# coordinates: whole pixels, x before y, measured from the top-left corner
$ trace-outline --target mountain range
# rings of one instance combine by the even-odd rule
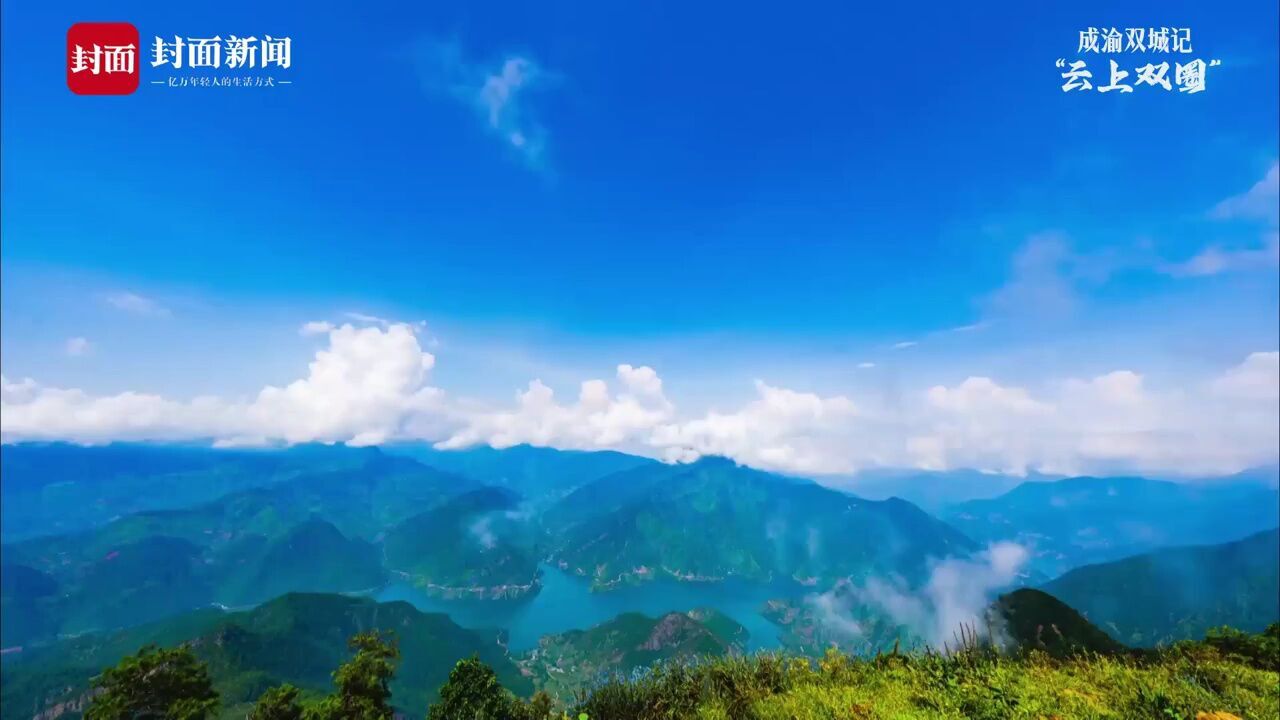
[[[666,576],[705,583],[732,578],[760,581],[789,578],[801,584],[819,585],[844,577],[894,573],[913,581],[925,577],[930,559],[971,553],[977,546],[961,534],[903,500],[868,501],[813,483],[746,468],[724,458],[707,458],[685,465],[650,465],[611,475],[575,490],[541,515],[550,559],[573,573],[590,578],[594,587],[602,589]]]
[[[290,592],[359,593],[402,582],[441,601],[531,600],[551,564],[599,592],[666,579],[689,583],[749,582],[787,585],[789,593],[763,611],[782,628],[783,644],[810,653],[842,640],[797,598],[885,579],[906,593],[926,590],[942,560],[975,558],[992,543],[1010,541],[1028,547],[1033,556],[1023,582],[1040,587],[1122,642],[1136,647],[1195,636],[1216,623],[1258,629],[1277,618],[1276,561],[1280,498],[1265,469],[1231,478],[1181,484],[1141,478],[1035,478],[999,493],[979,486],[984,474],[957,472],[951,494],[931,491],[937,516],[895,495],[871,500],[806,479],[766,473],[717,456],[675,465],[609,452],[565,452],[529,447],[444,452],[419,445],[389,448],[304,447],[281,451],[224,451],[207,448],[130,445],[87,448],[56,445],[4,446],[4,506],[12,496],[39,518],[55,518],[59,501],[68,501],[67,516],[44,530],[29,522],[0,548],[0,647],[9,648],[5,659],[23,664],[71,635],[152,626],[214,609],[249,609]],[[920,631],[869,610],[849,608],[862,650],[885,650],[897,641],[924,641]],[[575,667],[627,667],[626,651],[617,663],[585,659],[583,643],[604,645],[574,636],[555,643]],[[923,474],[924,489],[941,487],[949,474]],[[694,620],[688,606],[669,609]]]
[[[1047,482],[1027,482],[993,499],[967,501],[946,508],[941,519],[978,542],[1015,541],[1031,549],[1032,567],[1050,579],[1081,565],[1114,560],[1168,546],[1221,543],[1280,526],[1280,490],[1253,480],[1181,483],[1134,477],[1076,477]]]
[[[378,450],[304,444],[281,451],[224,450],[214,451],[202,446],[116,443],[104,446],[81,446],[64,443],[5,444],[0,455],[0,477],[4,477],[3,500],[0,510],[0,540],[7,543],[34,537],[79,532],[132,513],[189,507],[246,489],[266,486],[304,474],[362,466]]]

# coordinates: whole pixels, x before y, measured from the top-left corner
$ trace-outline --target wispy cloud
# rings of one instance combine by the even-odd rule
[[[1093,252],[1077,251],[1065,234],[1054,231],[1033,234],[1014,254],[1008,279],[1003,285],[980,300],[980,304],[989,316],[979,327],[994,321],[993,318],[1029,318],[1038,321],[1069,316],[1081,305],[1084,290],[1102,285],[1120,270],[1150,262],[1129,251],[1112,249]]]
[[[73,357],[79,357],[89,354],[93,348],[92,343],[86,338],[77,336],[68,339],[65,344],[64,348],[67,355]]]
[[[508,54],[496,63],[481,63],[466,57],[459,42],[451,41],[425,41],[419,46],[416,58],[421,79],[429,91],[446,94],[474,110],[490,132],[522,158],[528,168],[546,170],[547,133],[530,100],[531,96],[551,84],[553,76],[531,57],[521,54]]]
[[[918,345],[919,343],[916,341],[899,341],[901,342],[894,343],[891,347],[891,349],[898,350],[910,348]]]
[[[1263,235],[1261,245],[1240,245],[1230,246],[1214,242],[1181,263],[1164,263],[1157,268],[1162,273],[1177,278],[1192,278],[1251,270],[1270,270],[1280,263],[1280,163],[1272,163],[1266,174],[1248,190],[1220,202],[1210,212],[1210,217],[1217,220],[1251,220],[1261,222],[1266,231]]]
[[[170,310],[152,299],[132,292],[122,291],[106,294],[103,299],[110,307],[126,312],[144,316],[167,317],[171,315]]]
[[[1274,232],[1266,238],[1263,247],[1229,249],[1218,245],[1210,245],[1186,261],[1166,264],[1161,267],[1161,272],[1176,277],[1194,277],[1215,275],[1227,272],[1274,268],[1280,261],[1280,235]]]
[[[1269,220],[1274,223],[1280,216],[1280,162],[1272,164],[1265,176],[1244,193],[1227,198],[1216,205],[1211,212],[1211,216],[1216,219],[1256,219]]]
[[[299,334],[305,336],[326,335],[336,328],[334,324],[327,321],[310,321],[303,324],[299,330]]]
[[[1265,175],[1245,192],[1222,200],[1209,212],[1212,219],[1223,221],[1259,221],[1265,229],[1261,244],[1230,247],[1219,243],[1208,245],[1185,261],[1163,264],[1157,269],[1162,273],[1176,277],[1195,277],[1210,276],[1228,272],[1274,269],[1280,262],[1280,163],[1273,163]]]

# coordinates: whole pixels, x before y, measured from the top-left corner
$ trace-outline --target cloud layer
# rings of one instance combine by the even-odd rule
[[[1214,374],[1155,389],[1137,371],[1119,370],[1091,378],[1066,378],[1033,390],[982,376],[908,392],[901,404],[890,408],[869,399],[801,392],[756,380],[753,395],[735,409],[683,413],[666,393],[662,378],[649,366],[618,365],[611,381],[592,379],[581,382],[575,397],[562,401],[551,388],[536,378],[505,407],[454,396],[428,382],[437,358],[422,348],[420,326],[369,318],[364,322],[308,322],[300,332],[324,338],[303,376],[282,387],[268,385],[251,398],[200,397],[182,401],[137,391],[97,397],[77,389],[50,387],[31,379],[2,379],[0,435],[7,441],[56,440],[95,443],[117,440],[209,439],[224,446],[332,442],[368,445],[400,440],[426,440],[448,449],[481,444],[504,447],[522,443],[573,449],[618,449],[680,462],[715,453],[756,467],[811,475],[842,474],[873,467],[968,468],[1015,473],[1139,471],[1184,474],[1227,473],[1275,461],[1280,452],[1280,352],[1257,352]]]

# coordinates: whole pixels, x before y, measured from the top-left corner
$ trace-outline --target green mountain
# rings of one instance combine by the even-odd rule
[[[1270,530],[1233,542],[1215,545],[1169,548],[1116,561],[1077,568],[1043,586],[1044,590],[1063,600],[1123,642],[1139,647],[1202,636],[1209,628],[1227,625],[1254,632],[1280,620],[1280,530]]]
[[[735,577],[757,581],[788,578],[811,585],[842,577],[897,574],[913,582],[924,578],[929,559],[972,552],[974,543],[904,500],[866,501],[817,484],[742,467],[724,458],[706,458],[693,464],[644,466],[605,477],[575,491],[547,510],[542,519],[550,557],[568,570],[590,578],[597,589],[668,576],[690,581],[709,581]]]
[[[274,537],[245,533],[228,542],[203,547],[183,538],[157,534],[97,549],[94,556],[64,554],[38,555],[22,544],[11,555],[20,561],[41,560],[41,570],[25,564],[9,564],[0,569],[5,588],[3,608],[29,620],[6,620],[2,630],[4,648],[50,639],[54,635],[126,627],[167,617],[212,604],[236,606],[260,602],[288,591],[354,591],[378,586],[386,580],[377,547],[364,541],[346,538],[331,524],[315,518],[290,527]]]
[[[175,645],[188,642],[198,657],[208,663],[215,686],[223,698],[222,718],[243,718],[249,704],[267,688],[287,681],[316,695],[332,689],[330,673],[348,657],[346,639],[357,632],[378,629],[394,631],[402,653],[401,669],[391,686],[393,704],[409,716],[421,718],[456,661],[475,654],[496,670],[504,685],[525,696],[532,692],[531,684],[507,656],[500,631],[463,630],[443,614],[419,612],[405,602],[381,603],[338,595],[290,594],[241,614],[202,610],[141,627],[66,640],[4,663],[4,682],[0,689],[0,710],[5,718],[29,717],[62,703],[73,706],[85,695],[90,679],[106,666],[146,644]],[[63,705],[73,716],[76,709]]]
[[[1108,478],[1078,477],[1055,481],[1026,483],[994,499],[970,501],[954,506],[942,515],[947,522],[978,542],[1013,540],[1033,549],[1032,567],[1051,578],[1080,565],[1108,561],[1168,546],[1225,542],[1280,525],[1280,491],[1259,482],[1217,482],[1177,483],[1137,478]]]
[[[315,515],[333,523],[346,535],[377,541],[382,533],[394,525],[454,495],[477,487],[477,483],[461,476],[423,465],[411,459],[378,453],[358,467],[308,475],[289,482],[279,484],[259,493],[254,503],[259,510],[298,521]]]
[[[480,484],[507,488],[538,506],[561,497],[576,488],[613,473],[655,464],[655,460],[611,451],[570,451],[522,445],[497,450],[486,445],[460,450],[438,450],[427,444],[407,443],[388,446],[386,452],[412,458],[426,465],[469,478]]]
[[[701,658],[743,654],[748,636],[745,628],[724,614],[712,609],[695,609],[686,613],[674,612],[655,618],[636,613],[627,613],[587,630],[578,630],[542,638],[538,647],[520,656],[518,663],[523,673],[532,678],[535,686],[564,701],[572,699],[576,691],[593,686],[601,678],[616,675],[626,675],[657,662],[680,658]]]
[[[430,593],[447,598],[512,599],[535,593],[539,590],[538,563],[531,523],[520,510],[517,496],[502,488],[482,488],[455,497],[436,507],[407,519],[387,533],[384,543],[386,564],[393,572]]]
[[[208,447],[117,443],[94,448],[60,443],[6,444],[0,456],[0,474],[4,479],[4,501],[0,506],[0,539],[7,543],[34,537],[74,533],[105,524],[114,518],[139,512],[190,507],[238,491],[267,486],[305,474],[358,467],[379,454],[376,449],[305,445],[284,450],[252,451],[212,449]]]
[[[135,624],[187,611],[210,603],[215,595],[212,579],[199,547],[185,540],[164,536],[152,536],[120,545],[94,560],[61,577],[62,595],[54,605],[61,633],[76,633]]]
[[[50,576],[26,565],[0,565],[0,638],[4,639],[4,647],[23,645],[40,638],[49,637],[57,632],[57,621],[50,607],[58,590],[58,583]]]
[[[8,544],[37,537],[75,535],[127,516],[164,516],[164,511],[181,511],[242,495],[300,520],[317,512],[349,534],[370,535],[416,511],[417,504],[435,502],[441,498],[477,485],[461,476],[432,468],[404,457],[387,455],[375,448],[309,445],[282,450],[240,451],[185,446],[117,444],[93,448],[56,443],[5,445],[0,458],[0,470],[4,476],[3,539]]]
[[[380,552],[375,544],[388,528],[473,486],[468,480],[408,460],[375,452],[363,453],[361,465],[309,474],[233,493],[189,508],[142,511],[75,534],[30,539],[3,546],[5,569],[21,567],[50,577],[59,587],[58,595],[36,598],[29,593],[5,602],[39,618],[33,630],[6,623],[0,642],[4,648],[47,638],[54,632],[72,633],[144,623],[212,603],[238,606],[261,601],[288,591],[357,591],[377,586],[385,580]],[[442,545],[436,553],[453,552]]]
[[[218,557],[216,598],[219,603],[232,606],[253,604],[291,592],[302,590],[309,592],[336,592],[376,588],[386,581],[386,573],[382,566],[379,548],[364,540],[347,538],[331,523],[314,518],[294,526],[280,537],[250,536],[242,539]]]
[[[1122,651],[1124,647],[1070,606],[1046,592],[1031,588],[1021,588],[1001,596],[991,605],[988,615],[992,623],[992,630],[1002,640],[1017,648],[1038,648],[1056,655],[1066,655],[1074,651],[1109,653]]]

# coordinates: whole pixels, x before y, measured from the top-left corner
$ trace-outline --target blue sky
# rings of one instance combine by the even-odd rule
[[[566,391],[623,363],[653,366],[686,408],[731,407],[750,397],[753,378],[820,395],[870,393],[884,397],[979,376],[1028,387],[1125,368],[1174,384],[1220,371],[1278,345],[1274,221],[1265,185],[1238,213],[1214,209],[1264,183],[1278,156],[1276,3],[983,4],[981,8],[792,3],[784,7],[654,2],[628,8],[576,3],[369,3],[374,7],[273,7],[230,1],[199,8],[176,3],[52,3],[6,6],[3,26],[3,368],[6,376],[102,394],[142,390],[180,399],[200,394],[247,395],[303,375],[315,345],[296,326],[353,312],[428,324],[421,341],[438,359],[432,381],[459,394],[503,401],[534,377]],[[143,87],[129,97],[80,97],[66,91],[62,54],[66,27],[82,20],[127,20],[151,36],[272,33],[293,38],[292,86],[257,91]],[[1062,93],[1055,59],[1076,57],[1078,30],[1091,25],[1191,27],[1196,57],[1222,60],[1197,96],[1142,87],[1130,95]],[[492,119],[481,88],[510,62],[520,81]]]

